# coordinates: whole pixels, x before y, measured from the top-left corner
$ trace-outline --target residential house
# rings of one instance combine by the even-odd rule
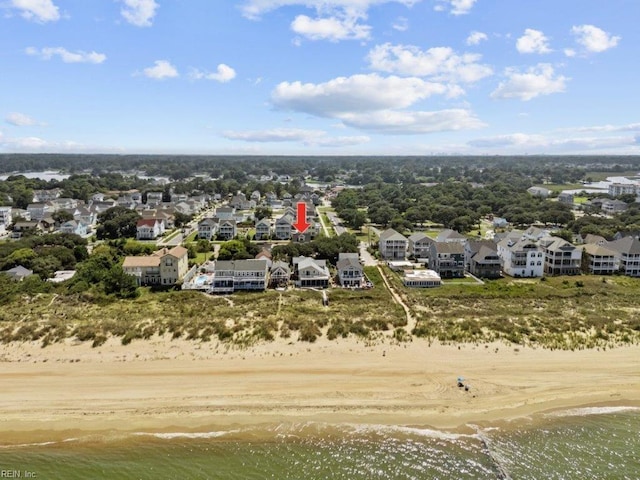
[[[15,281],[21,281],[25,278],[29,276],[33,275],[33,271],[26,268],[21,265],[12,268],[1,272],[0,273],[4,274],[8,276]]]
[[[19,221],[14,223],[11,237],[15,239],[16,238],[20,238],[26,233],[30,233],[37,234],[43,232],[43,228],[39,221]]]
[[[215,238],[217,231],[218,227],[218,223],[217,219],[212,218],[208,217],[210,218],[205,218],[198,223],[198,238],[201,239],[211,240]]]
[[[12,222],[12,207],[10,206],[3,206],[1,207],[0,208],[0,224],[6,225],[7,226],[11,224]]]
[[[41,226],[44,233],[50,233],[55,231],[56,227],[56,221],[49,214],[39,221],[39,222]]]
[[[339,258],[336,265],[338,272],[338,280],[340,285],[344,287],[355,287],[362,288],[364,281],[364,272],[362,264],[360,262],[358,253],[339,253]]]
[[[236,237],[237,233],[237,225],[236,220],[220,220],[218,227],[218,231],[217,238],[224,240],[230,240]]]
[[[235,208],[228,206],[223,206],[225,207],[220,207],[216,209],[215,213],[215,217],[220,221],[225,220],[231,220],[235,218],[236,213]]]
[[[521,234],[523,238],[534,241],[538,241],[545,237],[550,237],[550,231],[546,229],[542,229],[538,227],[531,226]]]
[[[599,235],[591,234],[586,234],[583,239],[583,243],[585,244],[604,245],[607,241],[605,238]]]
[[[294,257],[293,259],[295,284],[297,287],[304,288],[314,287],[321,288],[325,288],[329,286],[330,275],[326,264],[326,260],[317,260],[307,257]]]
[[[60,198],[55,199],[48,202],[52,207],[54,211],[77,208],[78,206],[78,200],[76,199],[60,197]]]
[[[55,210],[51,204],[47,203],[32,203],[27,206],[27,210],[29,213],[32,220],[41,220],[46,217],[49,216],[55,212]]]
[[[566,192],[561,192],[558,196],[558,202],[563,204],[567,204],[568,205],[573,206],[574,202],[574,196],[572,193]]]
[[[143,219],[138,220],[136,227],[137,227],[136,238],[139,240],[153,240],[160,236],[164,233],[164,224],[162,220],[158,219]]]
[[[582,251],[572,244],[562,238],[556,237],[547,237],[539,241],[545,255],[544,268],[544,272],[549,275],[575,275],[580,273],[582,260]]]
[[[469,240],[465,246],[465,267],[471,274],[481,278],[497,278],[501,277],[502,263],[497,251],[497,246],[495,242],[490,240]]]
[[[154,207],[161,204],[164,193],[162,192],[147,192],[147,199],[146,204],[152,207]]]
[[[435,242],[447,243],[456,242],[463,244],[468,240],[465,236],[456,231],[449,229],[444,229],[439,233],[435,239]]]
[[[283,216],[276,220],[275,231],[275,238],[279,240],[290,240],[293,232],[293,225],[294,219],[289,213],[285,213]]]
[[[527,192],[533,196],[543,197],[544,198],[548,197],[551,193],[551,191],[550,190],[543,187],[538,187],[534,186],[527,189]]]
[[[263,260],[250,259],[248,260],[222,261],[216,261],[214,268],[214,277],[210,291],[212,293],[229,293],[240,290],[251,291],[261,291],[266,289],[269,271],[267,261]]]
[[[230,206],[238,210],[248,210],[256,207],[256,203],[254,200],[247,200],[246,196],[241,192],[234,196],[233,196],[229,203]]]
[[[172,203],[177,204],[183,202],[187,202],[189,199],[189,195],[186,193],[179,193],[171,192],[170,197],[171,204]]]
[[[266,240],[270,238],[271,234],[271,220],[268,218],[264,218],[257,221],[255,225],[256,232],[255,235],[255,240]]]
[[[289,281],[291,277],[291,271],[289,265],[285,262],[281,261],[277,261],[272,263],[270,270],[270,281],[269,286],[273,288],[279,287],[283,287],[287,286]]]
[[[62,189],[58,188],[46,190],[33,190],[33,203],[42,203],[54,200],[60,197],[62,193]]]
[[[609,185],[608,190],[609,195],[613,197],[624,195],[626,194],[635,195],[640,188],[640,185],[634,182],[635,183],[613,183]]]
[[[413,234],[408,237],[408,254],[413,257],[417,259],[424,259],[428,258],[431,243],[435,241],[422,232],[418,232]]]
[[[392,229],[388,229],[380,234],[379,241],[379,251],[382,258],[386,260],[404,260],[406,257],[408,245],[408,239],[403,235]]]
[[[30,213],[27,210],[18,208],[12,208],[11,213],[11,218],[13,223],[17,220],[15,219],[20,219],[26,221],[30,221],[31,219]]]
[[[605,199],[602,203],[601,209],[604,213],[612,215],[626,211],[628,207],[627,203],[619,200],[613,199],[614,200],[609,199]]]
[[[436,271],[428,269],[424,269],[420,270],[405,270],[403,274],[403,283],[406,287],[415,288],[431,288],[441,286],[442,283],[440,275]]]
[[[263,259],[250,259],[246,260],[234,260],[234,291],[243,290],[253,291],[257,290],[261,291],[265,290],[267,286],[269,269],[267,260]]]
[[[250,196],[250,200],[254,201],[256,205],[257,204],[259,203],[261,199],[261,195],[259,191],[258,190],[254,190],[251,194]]]
[[[431,244],[429,256],[430,262],[429,267],[440,275],[441,278],[459,278],[464,277],[464,247],[463,243],[457,241],[443,242],[436,241]]]
[[[123,269],[125,273],[135,276],[139,285],[159,285],[168,286],[177,284],[184,277],[188,270],[188,253],[187,249],[181,246],[177,246],[170,249],[164,248],[147,256],[126,256],[123,265]]]
[[[502,268],[504,273],[513,277],[542,277],[544,273],[544,253],[542,247],[536,242],[526,238],[515,239],[507,237],[498,242],[497,246],[498,254],[502,261]]]
[[[60,226],[59,230],[61,233],[74,234],[85,237],[88,234],[87,225],[81,222],[74,220],[69,221],[65,222]]]
[[[640,241],[637,237],[631,236],[627,236],[615,241],[609,242],[604,246],[616,252],[616,256],[619,263],[619,272],[628,276],[636,277],[640,276]]]
[[[592,274],[601,275],[607,275],[615,273],[619,268],[617,257],[617,253],[613,250],[601,245],[591,243],[578,247],[582,252],[582,269],[587,271]]]

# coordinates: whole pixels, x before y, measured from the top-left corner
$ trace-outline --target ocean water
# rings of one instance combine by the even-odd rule
[[[418,427],[341,424],[333,425],[315,423],[262,426],[204,432],[140,432],[129,434],[108,433],[35,444],[10,445],[0,439],[0,478],[79,479],[382,479],[640,479],[640,408],[613,407],[569,410],[489,427],[469,426],[463,434]]]

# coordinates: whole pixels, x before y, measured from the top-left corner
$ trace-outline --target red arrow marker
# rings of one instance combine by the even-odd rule
[[[296,221],[292,224],[300,233],[304,233],[308,229],[311,224],[307,222],[306,217],[307,219],[307,204],[304,202],[297,202],[297,216]]]

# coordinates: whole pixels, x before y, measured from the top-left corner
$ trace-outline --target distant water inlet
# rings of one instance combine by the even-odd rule
[[[199,432],[139,432],[135,434],[106,434],[28,445],[0,447],[0,466],[6,470],[35,472],[37,478],[94,479],[234,479],[435,479],[636,479],[640,477],[640,465],[637,454],[640,450],[640,413],[636,408],[604,411],[594,410],[539,417],[494,428],[469,428],[469,433],[447,432],[418,427],[363,425],[290,424]]]

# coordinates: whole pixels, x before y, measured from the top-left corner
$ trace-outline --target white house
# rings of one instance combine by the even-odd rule
[[[346,287],[362,287],[364,280],[364,272],[357,253],[339,253],[339,258],[336,265],[338,272],[338,279],[341,286]]]
[[[306,257],[294,257],[292,262],[293,262],[295,274],[295,285],[302,288],[309,287],[324,288],[328,287],[330,276],[325,260],[317,260]]]
[[[542,248],[534,241],[524,238],[516,241],[507,237],[499,242],[497,245],[498,254],[502,261],[502,268],[504,273],[513,277],[542,277],[544,273],[544,253]]]
[[[137,228],[136,238],[139,240],[153,240],[160,236],[164,233],[164,221],[157,219],[139,219],[136,226]]]

